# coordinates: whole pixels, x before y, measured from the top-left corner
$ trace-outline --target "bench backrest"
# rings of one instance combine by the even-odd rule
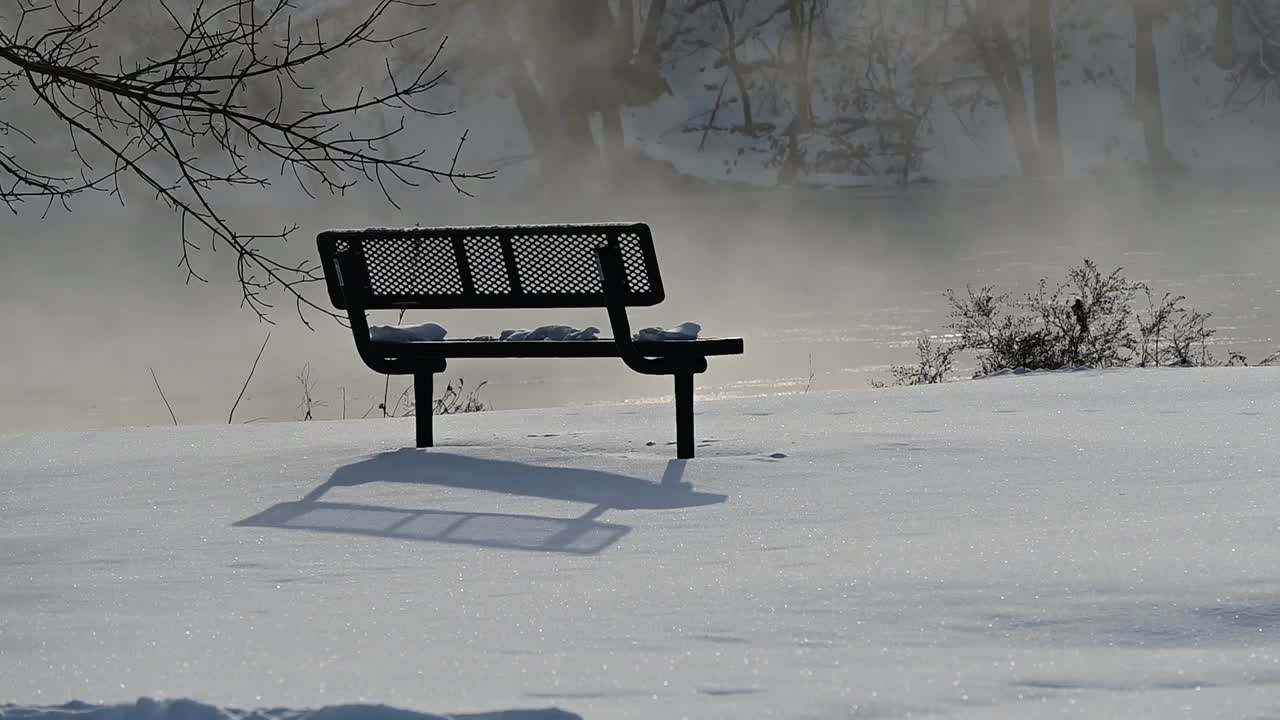
[[[384,228],[324,231],[316,237],[330,298],[336,308],[345,309],[341,282],[361,282],[368,309],[420,308],[425,309],[600,307],[607,305],[595,248],[607,245],[620,249],[627,278],[626,306],[651,306],[662,302],[665,296],[649,226],[641,223],[567,224],[563,225]],[[339,278],[335,257],[349,251],[360,278]]]

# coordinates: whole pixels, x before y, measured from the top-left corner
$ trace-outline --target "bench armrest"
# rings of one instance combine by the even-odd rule
[[[353,253],[348,250],[335,253],[333,258],[338,286],[342,293],[347,316],[358,354],[366,365],[376,372],[387,374],[396,374],[405,373],[410,366],[374,352],[366,311],[367,304],[364,286],[354,280],[363,276]]]
[[[333,259],[338,287],[342,294],[348,318],[358,346],[369,343],[369,330],[365,308],[364,295],[360,286],[352,281],[360,276],[359,270],[356,266],[354,254],[348,249],[334,254]]]
[[[606,301],[606,307],[615,343],[622,359],[629,368],[641,374],[658,375],[705,372],[707,368],[706,358],[701,357],[671,358],[663,357],[653,358],[645,357],[636,346],[633,340],[625,303],[626,291],[626,274],[621,252],[617,247],[606,245],[596,249]]]

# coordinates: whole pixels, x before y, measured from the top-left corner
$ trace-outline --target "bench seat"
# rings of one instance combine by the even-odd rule
[[[533,340],[459,339],[431,341],[370,342],[371,349],[388,358],[429,358],[436,357],[450,359],[515,358],[616,358],[621,356],[618,345],[613,338],[599,338],[592,340]],[[700,338],[695,340],[651,341],[633,341],[634,347],[646,357],[705,357],[743,354],[743,338]]]

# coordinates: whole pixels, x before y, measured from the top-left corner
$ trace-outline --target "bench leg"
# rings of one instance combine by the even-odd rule
[[[674,376],[675,384],[676,421],[677,429],[677,458],[682,459],[692,459],[695,454],[695,441],[693,403],[693,373],[681,373]]]
[[[414,374],[414,389],[416,444],[416,448],[426,448],[433,447],[433,385],[434,373],[423,372]]]

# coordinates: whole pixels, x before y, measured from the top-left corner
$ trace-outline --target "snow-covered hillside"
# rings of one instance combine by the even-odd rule
[[[408,450],[410,421],[359,421],[3,436],[0,442],[0,700],[5,720],[72,717],[46,708],[72,701],[131,704],[140,697],[185,698],[236,708],[306,708],[368,702],[436,713],[555,707],[587,718],[1112,717],[1269,717],[1280,714],[1280,444],[1280,370],[1220,368],[1068,373],[1004,377],[939,386],[700,403],[698,460],[673,461],[671,411],[664,405],[502,412],[440,418],[437,450]]]

